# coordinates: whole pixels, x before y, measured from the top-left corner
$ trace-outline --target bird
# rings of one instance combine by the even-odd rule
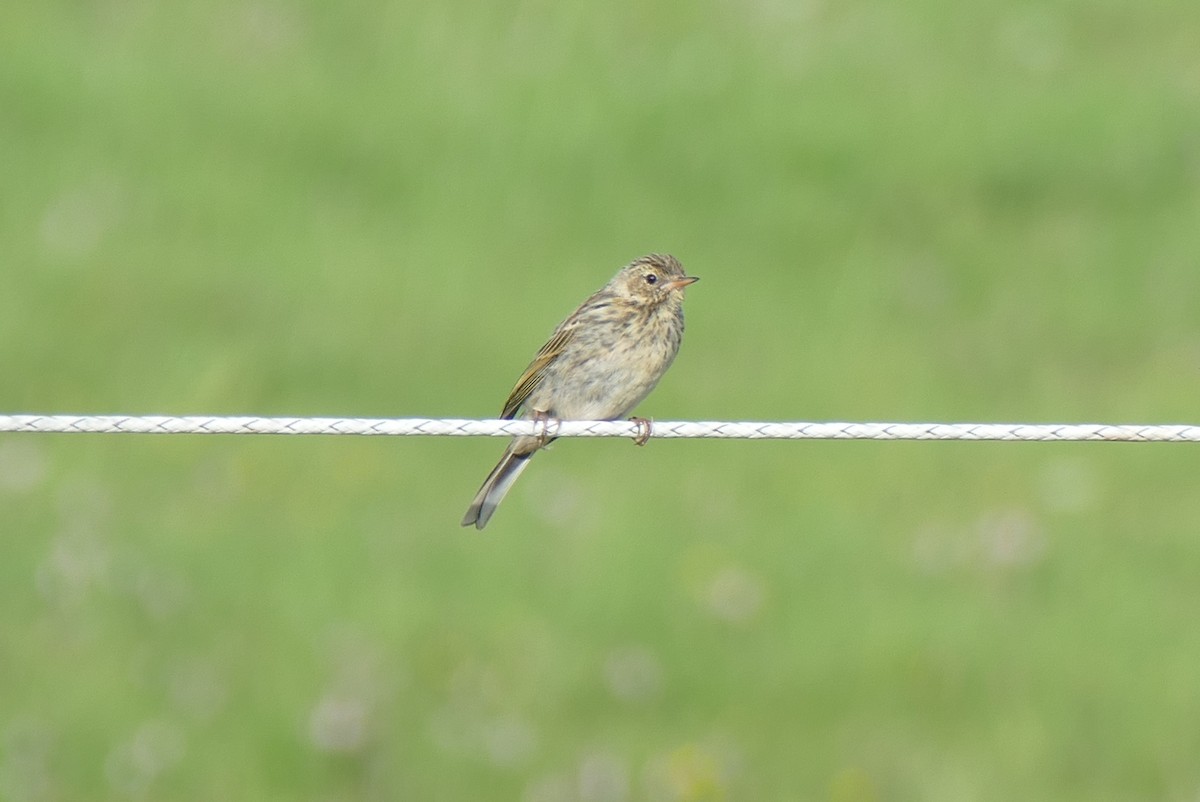
[[[559,324],[514,385],[499,416],[504,419],[555,420],[614,420],[625,417],[652,391],[677,356],[684,329],[684,289],[699,280],[687,274],[675,256],[654,253],[633,260]],[[460,525],[483,529],[534,453],[553,440],[552,436],[515,436],[471,503]],[[633,418],[647,427],[637,441],[642,446],[649,434],[649,420]]]

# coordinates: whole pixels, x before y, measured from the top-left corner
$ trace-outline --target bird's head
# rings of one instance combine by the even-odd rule
[[[696,277],[686,275],[680,262],[671,255],[650,254],[636,260],[621,270],[612,282],[613,288],[618,294],[640,304],[648,304],[657,305],[671,300],[682,301],[684,288],[698,280]]]

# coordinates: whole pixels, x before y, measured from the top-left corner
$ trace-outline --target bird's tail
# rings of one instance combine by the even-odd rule
[[[477,529],[482,530],[517,478],[527,465],[534,452],[516,454],[510,444],[499,462],[487,477],[468,509],[461,523],[462,526],[474,525]]]

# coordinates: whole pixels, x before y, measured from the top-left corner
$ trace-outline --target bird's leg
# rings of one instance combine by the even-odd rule
[[[637,425],[638,429],[638,433],[634,439],[635,445],[640,446],[644,446],[650,438],[652,433],[652,421],[648,418],[633,416],[629,420]]]
[[[539,449],[544,447],[555,438],[549,434],[550,423],[553,419],[545,410],[533,409],[533,420],[541,424],[541,428],[537,435]]]

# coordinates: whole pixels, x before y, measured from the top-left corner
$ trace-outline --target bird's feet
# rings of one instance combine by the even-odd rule
[[[638,433],[634,439],[635,445],[640,446],[644,446],[650,438],[652,433],[652,421],[646,418],[634,416],[628,419],[637,425]]]
[[[533,420],[541,425],[537,435],[539,449],[544,447],[556,438],[550,434],[552,425],[557,426],[558,420],[554,418],[544,411],[535,409],[533,412]]]

